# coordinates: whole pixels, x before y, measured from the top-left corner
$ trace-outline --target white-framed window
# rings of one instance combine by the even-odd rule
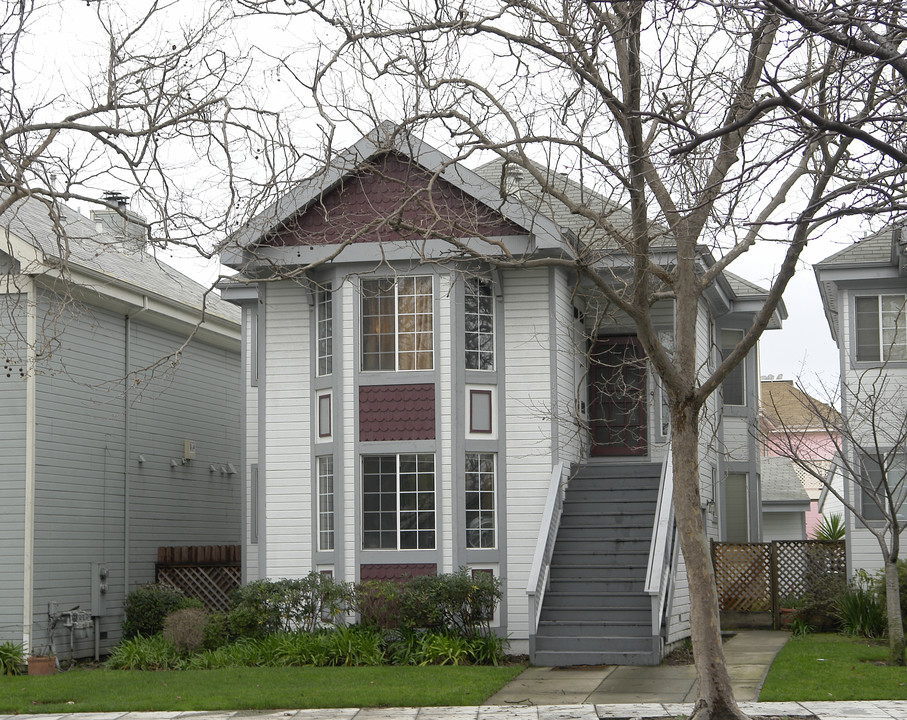
[[[368,455],[362,458],[363,549],[435,549],[436,539],[435,486],[435,459],[433,453]]]
[[[730,405],[741,406],[746,404],[746,391],[745,372],[746,358],[743,358],[738,364],[728,375],[722,383],[722,394],[724,405]],[[722,357],[727,357],[744,337],[744,331],[735,329],[721,329],[721,345]]]
[[[905,319],[905,302],[907,298],[902,294],[855,297],[855,308],[856,361],[907,361],[907,319]]]
[[[361,280],[361,339],[362,349],[361,370],[366,371],[433,370],[433,284],[431,275],[407,277],[371,279]]]
[[[465,365],[468,370],[494,370],[494,288],[491,280],[480,278],[466,278],[465,283]]]
[[[333,315],[332,288],[331,284],[325,284],[317,293],[316,308],[317,346],[317,376],[331,375],[332,371],[333,349]]]
[[[473,386],[469,385],[465,387],[466,395],[466,436],[475,439],[495,439],[497,430],[497,420],[495,412],[496,402],[496,386]]]
[[[322,393],[317,396],[317,418],[318,440],[323,441],[330,440],[332,435],[332,397],[331,393]]]
[[[328,455],[316,457],[318,493],[318,550],[323,551],[329,551],[334,549],[335,535],[334,516],[334,471],[333,456]]]
[[[466,547],[474,549],[496,548],[496,455],[492,453],[468,452],[465,458]]]

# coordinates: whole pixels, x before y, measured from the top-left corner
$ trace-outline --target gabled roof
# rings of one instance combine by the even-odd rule
[[[809,509],[810,498],[799,479],[793,462],[789,458],[779,457],[762,457],[761,462],[761,496],[763,505],[782,505],[791,510],[798,509],[805,511]]]
[[[839,420],[839,413],[831,406],[812,397],[794,385],[792,381],[761,381],[761,410],[763,417],[771,424],[772,429],[792,431],[814,430],[819,431],[833,431]]]
[[[333,156],[319,172],[303,181],[234,233],[228,240],[222,258],[224,263],[234,268],[243,268],[253,259],[246,251],[254,246],[275,229],[285,225],[347,179],[353,177],[373,159],[391,152],[404,156],[417,165],[495,211],[533,236],[536,249],[561,252],[567,249],[562,239],[562,229],[547,216],[536,212],[515,198],[502,198],[497,188],[478,175],[412,135],[398,131],[393,125],[387,123],[378,127],[348,149]]]
[[[888,265],[893,263],[892,246],[892,234],[894,230],[890,227],[886,227],[839,251],[817,263],[815,268],[838,267],[859,267],[869,265]]]
[[[67,276],[67,282],[78,284],[94,293],[115,295],[126,290],[179,310],[184,314],[199,316],[204,305],[208,326],[217,323],[228,334],[235,335],[239,316],[237,308],[223,300],[215,293],[209,293],[205,298],[206,288],[168,265],[139,249],[128,251],[122,242],[98,229],[97,225],[73,209],[58,205],[60,217],[55,223],[46,204],[36,198],[27,198],[17,203],[0,217],[0,250],[10,255],[19,262],[23,273],[36,275],[52,283],[62,275]]]

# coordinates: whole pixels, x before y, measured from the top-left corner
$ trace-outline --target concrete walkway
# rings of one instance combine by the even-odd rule
[[[627,703],[690,703],[696,700],[696,674],[693,665],[660,665],[655,667],[637,666],[608,666],[561,668],[530,667],[486,702],[490,705],[622,704]],[[736,699],[740,702],[757,700],[770,665],[791,635],[786,631],[741,631],[724,643],[725,658],[728,666]]]

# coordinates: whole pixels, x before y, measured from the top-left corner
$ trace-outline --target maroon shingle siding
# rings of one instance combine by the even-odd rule
[[[414,564],[364,564],[360,566],[360,581],[370,580],[403,579],[417,576],[437,574],[437,565],[433,563],[426,563]]]
[[[359,390],[359,441],[420,440],[435,440],[435,389],[433,384],[361,386]]]
[[[389,153],[374,159],[371,168],[349,177],[299,214],[263,244],[282,246],[303,246],[333,244],[348,242],[373,242],[428,238],[526,235],[526,231],[442,179],[436,179],[429,192],[431,174],[401,156]],[[419,230],[408,229],[411,225]]]

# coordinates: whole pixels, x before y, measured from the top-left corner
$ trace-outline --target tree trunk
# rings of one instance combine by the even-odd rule
[[[691,720],[717,720],[746,718],[735,701],[723,651],[719,619],[718,599],[714,573],[700,507],[700,483],[698,459],[698,413],[690,407],[679,407],[672,399],[672,459],[674,478],[674,507],[680,542],[685,562],[689,585],[691,638],[698,681],[698,698]]]
[[[905,666],[905,640],[900,601],[897,561],[886,558],[884,571],[885,575],[888,633],[889,639],[889,653],[888,664],[895,666]]]

